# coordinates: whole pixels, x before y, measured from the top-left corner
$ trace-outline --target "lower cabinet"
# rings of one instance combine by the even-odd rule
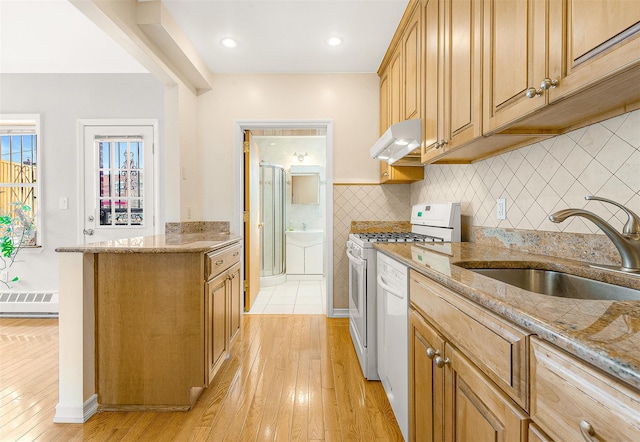
[[[442,355],[444,351],[444,341],[413,308],[409,313],[409,402],[410,441],[442,441],[444,428],[444,370],[439,369],[434,362],[436,354]]]
[[[205,287],[205,362],[206,384],[210,384],[223,363],[229,356],[231,340],[239,333],[241,321],[241,290],[239,257],[240,253],[240,245],[209,253],[205,255],[206,278]]]
[[[240,264],[238,263],[229,270],[230,307],[231,313],[229,327],[230,325],[230,339],[232,342],[238,334],[240,330],[242,315],[242,306],[241,304],[242,288],[240,273]]]
[[[230,338],[229,334],[228,311],[230,306],[228,296],[228,276],[226,272],[205,283],[207,292],[206,303],[206,308],[207,316],[205,324],[206,332],[205,339],[208,373],[207,384],[211,382],[229,352]]]
[[[640,395],[637,391],[627,387],[620,382],[596,370],[583,362],[548,343],[536,338],[531,339],[531,416],[535,423],[551,437],[543,440],[574,441],[640,441]]]
[[[409,430],[411,441],[521,441],[538,442],[561,441],[640,441],[640,392],[557,347],[527,332],[438,283],[412,270],[410,274],[409,372],[410,406]]]
[[[320,232],[309,231],[307,232],[302,232],[303,239],[299,240],[291,238],[291,236],[287,234],[286,247],[286,273],[290,275],[322,275],[324,271],[324,233]]]
[[[420,314],[413,309],[410,313],[410,441],[440,441],[444,440],[477,441],[516,441],[524,439],[529,418],[526,413],[476,367],[459,351],[436,332]]]

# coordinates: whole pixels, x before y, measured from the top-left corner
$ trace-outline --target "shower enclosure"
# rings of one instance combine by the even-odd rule
[[[260,236],[261,250],[261,259],[260,282],[261,286],[270,286],[284,283],[286,279],[285,268],[285,217],[286,187],[286,173],[283,167],[277,165],[261,162],[260,167],[261,222]]]

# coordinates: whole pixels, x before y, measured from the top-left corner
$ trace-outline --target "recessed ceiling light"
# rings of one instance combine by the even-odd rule
[[[343,41],[342,40],[341,38],[337,37],[333,36],[335,37],[330,37],[330,38],[326,40],[326,43],[331,46],[337,46],[341,45]]]
[[[224,47],[229,48],[233,48],[237,47],[238,44],[237,41],[231,38],[223,38],[220,42]]]

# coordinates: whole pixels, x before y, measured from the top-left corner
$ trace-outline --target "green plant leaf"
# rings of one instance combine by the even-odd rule
[[[11,217],[7,215],[3,216],[0,216],[0,224],[11,224]]]
[[[19,279],[17,276],[15,277],[11,280],[11,282],[15,282],[19,280]]]
[[[10,257],[14,250],[14,245],[12,239],[6,236],[2,238],[2,242],[0,244],[0,249],[4,257]]]

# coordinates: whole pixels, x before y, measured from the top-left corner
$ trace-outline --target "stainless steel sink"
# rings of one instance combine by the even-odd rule
[[[640,290],[633,289],[559,272],[548,270],[505,268],[468,268],[467,270],[492,278],[523,289],[541,294],[558,297],[593,300],[640,300]]]

